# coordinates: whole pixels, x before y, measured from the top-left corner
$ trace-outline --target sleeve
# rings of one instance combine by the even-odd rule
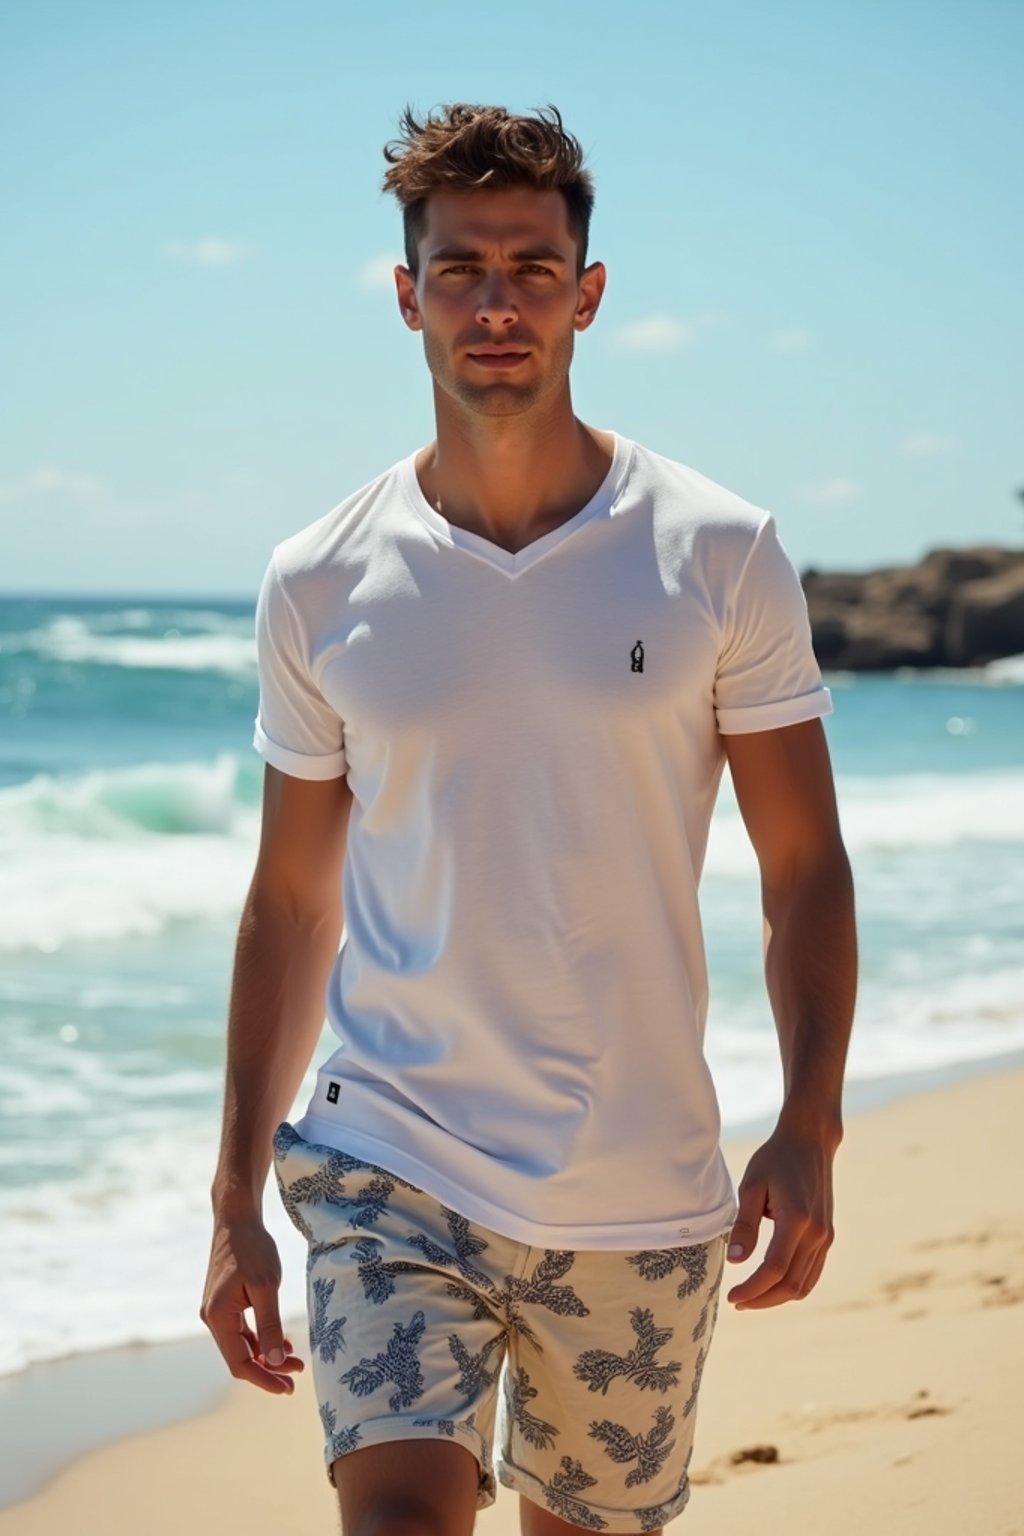
[[[726,620],[724,642],[716,674],[714,696],[718,728],[721,734],[745,734],[784,727],[829,714],[833,705],[813,652],[807,606],[797,573],[779,542],[773,517],[766,513],[739,579]]]
[[[256,613],[256,633],[259,686],[259,706],[252,745],[267,763],[291,776],[309,780],[327,780],[346,773],[343,721],[323,697],[310,672],[308,647],[298,615],[283,586],[273,557],[261,584]]]

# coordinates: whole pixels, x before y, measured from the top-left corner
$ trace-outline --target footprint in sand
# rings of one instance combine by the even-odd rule
[[[952,1414],[955,1408],[932,1399],[929,1389],[922,1388],[909,1401],[865,1407],[825,1408],[809,1405],[797,1416],[790,1415],[795,1437],[826,1435],[825,1441],[819,1445],[819,1453],[829,1451],[828,1431],[842,1431],[854,1427],[902,1420],[907,1421]],[[784,1459],[777,1444],[765,1443],[742,1448],[720,1457],[693,1472],[690,1479],[694,1485],[719,1485],[735,1475],[744,1475],[760,1467],[785,1464],[796,1459],[790,1451]],[[908,1461],[913,1458],[908,1454],[903,1460]]]
[[[1024,1281],[1018,1278],[1021,1269],[1011,1253],[989,1254],[989,1261],[1008,1260],[1008,1272],[991,1268],[960,1273],[925,1269],[894,1275],[879,1282],[876,1297],[870,1300],[862,1299],[846,1303],[840,1310],[849,1311],[867,1310],[879,1304],[897,1304],[906,1300],[924,1301],[922,1293],[939,1290],[950,1292],[970,1287],[975,1300],[987,1307],[1019,1305],[1024,1301]],[[1024,1245],[990,1230],[931,1240],[916,1245],[919,1251],[947,1248],[984,1248],[999,1240],[1024,1255]],[[929,1316],[928,1309],[919,1304],[901,1313],[902,1321],[914,1321]]]
[[[971,1283],[980,1288],[984,1305],[1013,1305],[1024,1301],[1024,1285],[1009,1276],[1019,1274],[1022,1266],[1019,1261],[1024,1259],[1024,1228],[994,1224],[985,1228],[922,1241],[915,1246],[919,1252],[958,1248],[989,1249],[988,1260],[990,1264],[1006,1264],[1009,1274],[991,1268],[958,1278],[960,1283]],[[1002,1245],[998,1257],[991,1250],[995,1244]]]
[[[772,1444],[760,1444],[739,1449],[719,1458],[691,1474],[690,1482],[697,1485],[708,1485],[719,1484],[741,1469],[780,1464],[782,1460],[778,1447]]]
[[[840,1305],[839,1310],[846,1311],[870,1310],[880,1304],[898,1303],[906,1296],[927,1290],[937,1277],[936,1271],[924,1270],[893,1276],[878,1283],[877,1294],[869,1299],[857,1299]],[[926,1315],[925,1310],[920,1308],[905,1314],[907,1320]]]
[[[1016,1305],[1024,1302],[1024,1283],[1012,1282],[1007,1275],[998,1274],[976,1276],[982,1295],[982,1303],[987,1307]]]
[[[925,1290],[936,1280],[936,1271],[919,1271],[896,1276],[881,1284],[881,1292],[887,1301],[895,1302],[901,1300],[905,1294]]]

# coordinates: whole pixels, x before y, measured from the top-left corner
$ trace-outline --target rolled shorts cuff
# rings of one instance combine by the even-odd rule
[[[590,1503],[574,1495],[556,1494],[553,1502],[548,1486],[531,1474],[506,1461],[499,1461],[498,1478],[503,1486],[525,1497],[542,1508],[557,1514],[560,1518],[583,1529],[621,1533],[632,1533],[657,1530],[683,1512],[690,1495],[690,1483],[687,1475],[674,1498],[659,1505],[645,1506],[639,1505],[632,1511],[613,1510]]]
[[[464,1445],[476,1459],[478,1470],[477,1509],[481,1510],[489,1507],[496,1501],[497,1481],[488,1446],[482,1435],[474,1429],[448,1420],[418,1420],[394,1416],[357,1425],[324,1445],[325,1471],[329,1482],[335,1487],[332,1469],[335,1460],[365,1447],[409,1440],[428,1439],[445,1440]]]

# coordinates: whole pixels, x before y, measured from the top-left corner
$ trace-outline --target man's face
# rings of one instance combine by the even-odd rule
[[[442,193],[429,197],[425,229],[418,243],[419,271],[416,278],[403,266],[396,273],[400,307],[407,326],[423,332],[425,356],[437,388],[472,411],[491,416],[515,415],[565,388],[577,331],[587,328],[596,312],[604,284],[604,269],[598,262],[577,275],[577,244],[569,228],[565,201],[560,192],[523,189],[492,192]]]

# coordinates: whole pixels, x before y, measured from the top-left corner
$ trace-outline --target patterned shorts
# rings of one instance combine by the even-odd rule
[[[504,1424],[497,1472],[501,1482],[583,1530],[629,1532],[653,1530],[679,1514],[687,1501],[697,1395],[717,1312],[726,1238],[693,1246],[631,1253],[536,1249],[475,1225],[396,1176],[342,1152],[305,1141],[287,1121],[274,1134],[274,1165],[285,1209],[309,1244],[307,1271],[311,1359],[324,1433],[328,1478],[336,1458],[363,1446],[413,1438],[445,1437],[468,1447],[479,1466],[478,1508],[493,1504],[496,1486],[491,1457],[500,1377]]]

